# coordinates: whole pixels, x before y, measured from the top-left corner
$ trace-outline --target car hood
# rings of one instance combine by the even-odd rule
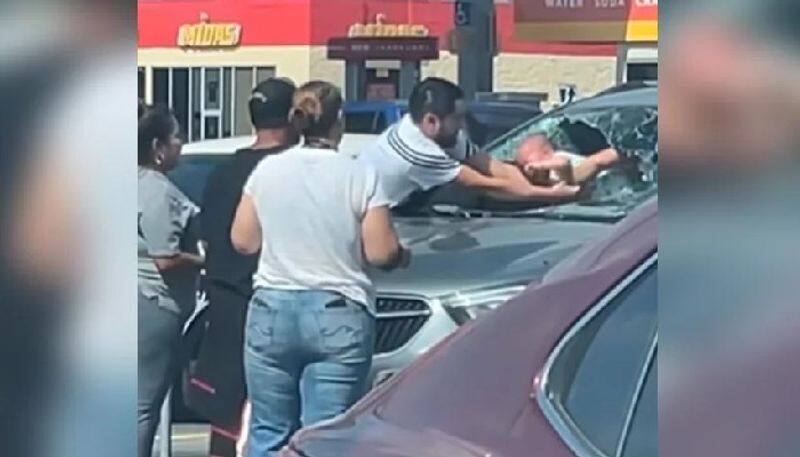
[[[504,457],[495,450],[489,451],[479,446],[435,429],[415,430],[404,428],[383,420],[373,414],[365,414],[360,416],[335,421],[302,430],[293,437],[289,447],[307,457],[328,457],[337,456],[360,457],[485,457],[489,455],[496,457]]]
[[[378,293],[411,293],[431,296],[482,287],[515,283],[526,284],[539,279],[564,257],[611,227],[609,223],[599,222],[552,220],[537,218],[473,218],[469,219],[448,217],[418,218],[395,218],[395,225],[402,243],[413,252],[410,268],[388,272],[373,270],[372,275]]]

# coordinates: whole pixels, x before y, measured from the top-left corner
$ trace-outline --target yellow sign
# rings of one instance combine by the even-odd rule
[[[198,48],[229,47],[236,46],[240,43],[241,35],[241,25],[233,23],[210,23],[207,15],[201,14],[200,22],[196,24],[185,24],[180,27],[178,35],[178,46],[188,48]]]
[[[377,14],[375,23],[367,24],[358,23],[351,26],[348,32],[348,37],[352,38],[363,37],[427,37],[430,32],[426,26],[419,24],[385,24],[385,14]]]

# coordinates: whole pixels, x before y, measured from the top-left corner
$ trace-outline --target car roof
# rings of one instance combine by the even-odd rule
[[[203,155],[232,154],[237,150],[248,147],[255,141],[255,136],[238,136],[222,139],[206,140],[184,144],[181,154],[188,155]],[[348,149],[361,147],[375,140],[379,136],[374,134],[360,134],[346,133],[343,137],[340,149],[347,152]]]
[[[623,90],[615,91],[612,89],[564,106],[563,109],[568,112],[573,109],[585,110],[586,109],[633,106],[658,106],[658,86],[646,86]]]

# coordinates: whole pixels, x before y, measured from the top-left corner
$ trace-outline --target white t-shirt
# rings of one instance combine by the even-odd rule
[[[405,115],[402,119],[384,132],[374,144],[364,149],[358,157],[359,161],[368,164],[378,172],[383,189],[392,206],[396,206],[403,202],[409,195],[418,190],[427,190],[451,182],[457,178],[462,163],[477,152],[477,148],[469,141],[463,131],[459,135],[457,145],[450,149],[443,149],[431,139],[427,138],[412,120],[410,115]]]
[[[363,254],[361,223],[368,209],[389,205],[383,196],[376,172],[353,158],[332,150],[297,146],[280,154],[268,156],[259,163],[245,184],[244,193],[252,198],[262,230],[263,240],[258,267],[254,277],[254,287],[290,290],[322,290],[336,292],[364,305],[374,314],[374,287],[366,272],[366,261]]]

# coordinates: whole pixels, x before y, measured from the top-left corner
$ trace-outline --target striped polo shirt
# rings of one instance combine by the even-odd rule
[[[463,131],[459,133],[457,144],[453,148],[444,149],[424,135],[408,114],[384,132],[375,143],[368,147],[359,154],[359,160],[374,168],[378,173],[384,194],[389,200],[391,206],[397,206],[407,199],[414,191],[429,189],[446,184],[456,179],[462,164],[477,152],[477,148],[467,138]]]

